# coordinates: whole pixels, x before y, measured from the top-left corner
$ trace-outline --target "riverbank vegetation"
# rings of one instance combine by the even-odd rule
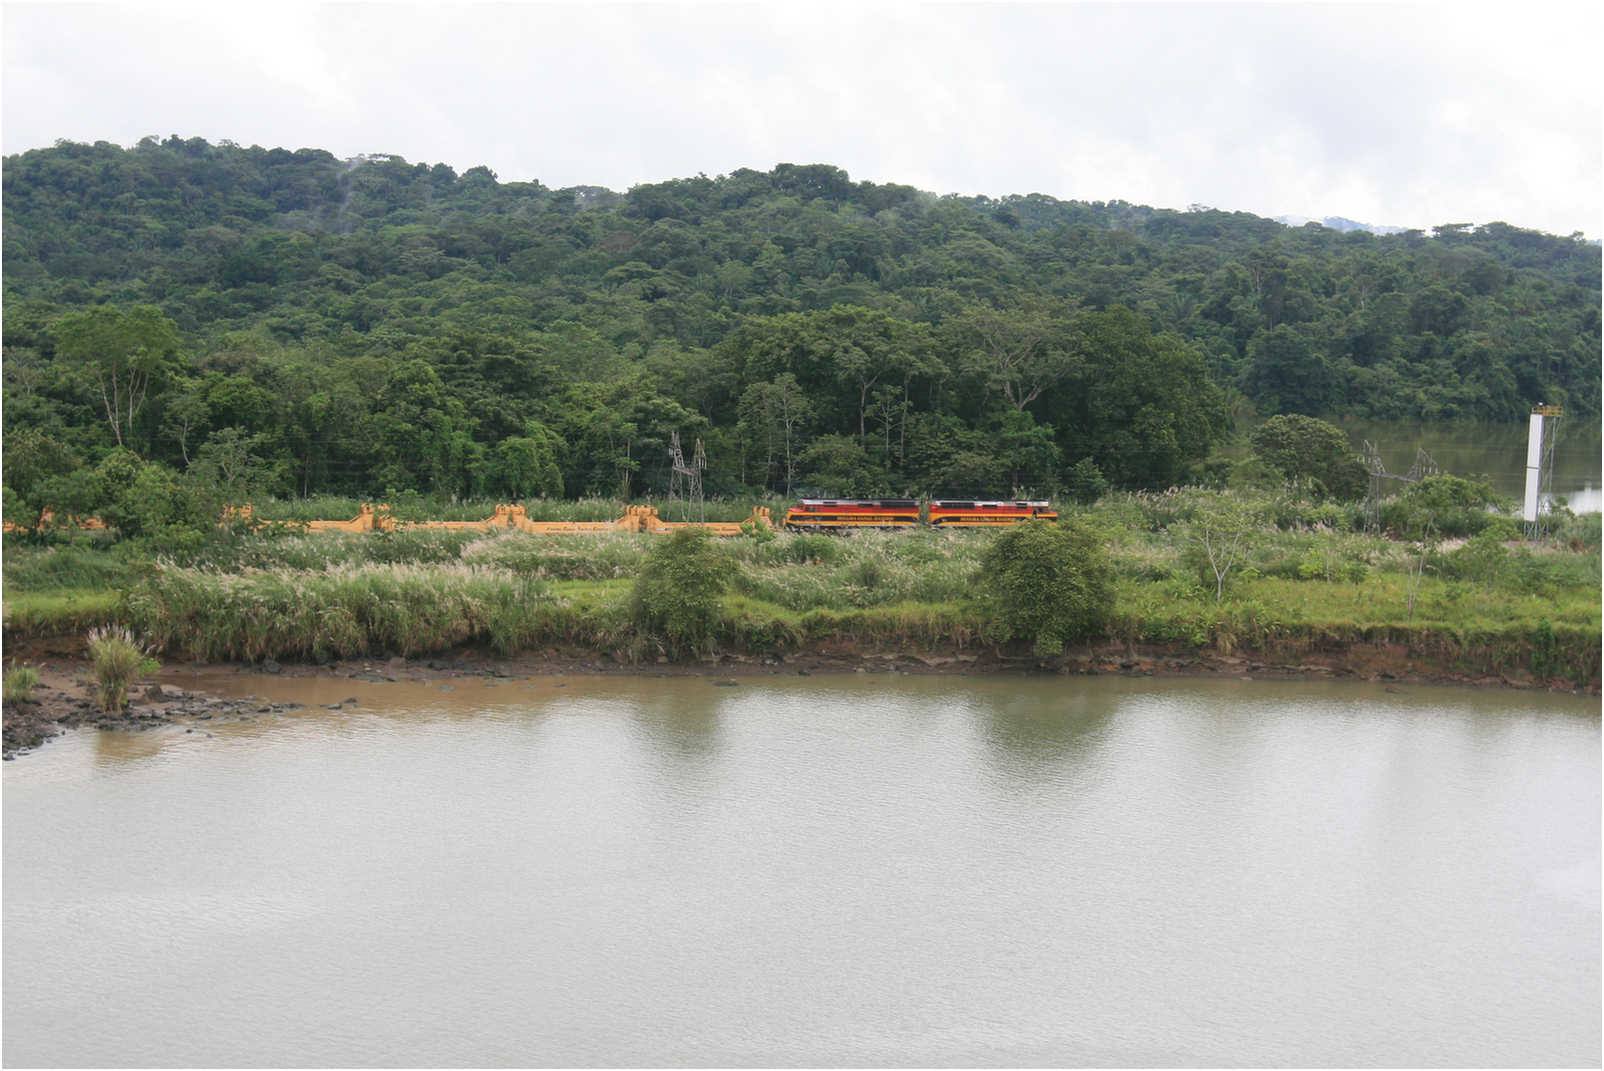
[[[1066,640],[1189,648],[1204,652],[1263,651],[1287,658],[1357,643],[1402,645],[1442,665],[1596,684],[1599,673],[1599,528],[1597,516],[1562,519],[1556,539],[1534,548],[1518,542],[1519,526],[1504,513],[1479,514],[1474,533],[1445,537],[1417,507],[1399,533],[1365,533],[1362,507],[1287,487],[1217,491],[1199,488],[1111,494],[1089,506],[1063,502],[1064,524],[1052,534],[1073,546],[1035,551],[1038,584],[1010,572],[1007,544],[1031,538],[1029,528],[992,532],[913,531],[837,537],[789,533],[716,541],[686,535],[547,536],[429,531],[311,535],[277,528],[225,530],[181,557],[144,555],[133,542],[115,544],[91,534],[55,544],[10,540],[6,557],[6,631],[13,638],[77,631],[100,622],[125,624],[168,657],[196,661],[324,661],[361,656],[418,655],[475,645],[504,655],[551,648],[589,650],[627,662],[666,652],[688,657],[715,651],[772,655],[833,643],[873,650],[1001,649],[1014,639],[1046,659]],[[1224,506],[1241,517],[1238,566],[1221,580],[1201,549],[1199,531]],[[1070,607],[1055,577],[1087,596],[1074,626],[1061,629],[1032,615]],[[1426,486],[1414,498],[1453,501],[1442,489]],[[1050,607],[1031,606],[1031,596],[1051,592]],[[699,549],[676,558],[680,542]]]

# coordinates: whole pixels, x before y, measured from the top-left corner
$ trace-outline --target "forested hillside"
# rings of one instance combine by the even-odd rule
[[[1100,476],[1121,487],[1163,487],[1182,480],[1227,436],[1235,413],[1515,420],[1540,401],[1596,416],[1600,382],[1600,251],[1597,246],[1493,223],[1385,236],[1283,225],[1247,214],[1059,201],[1047,196],[939,197],[904,186],[856,182],[831,165],[782,166],[612,190],[500,182],[483,166],[463,172],[384,156],[344,162],[323,151],[250,148],[173,138],[128,148],[64,143],[4,159],[4,421],[7,504],[90,504],[118,445],[175,473],[203,472],[214,486],[277,493],[637,496],[664,486],[669,432],[706,440],[709,492],[1001,495]]]

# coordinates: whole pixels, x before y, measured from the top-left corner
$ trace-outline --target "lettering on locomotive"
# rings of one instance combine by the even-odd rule
[[[846,500],[824,499],[802,499],[787,511],[783,524],[786,529],[796,531],[847,531],[859,529],[895,529],[919,526],[923,523],[920,501],[911,499]],[[1046,500],[985,501],[971,500],[931,500],[928,504],[928,524],[937,527],[990,527],[1011,525],[1033,518],[1056,521],[1058,516]]]

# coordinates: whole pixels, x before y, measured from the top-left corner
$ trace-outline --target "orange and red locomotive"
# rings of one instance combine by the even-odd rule
[[[915,499],[877,499],[871,500],[801,499],[787,511],[782,526],[791,531],[848,531],[864,529],[900,529],[920,526],[927,515],[929,525],[935,527],[991,527],[1011,525],[1030,519],[1057,520],[1058,515],[1046,500],[930,500],[926,512]]]

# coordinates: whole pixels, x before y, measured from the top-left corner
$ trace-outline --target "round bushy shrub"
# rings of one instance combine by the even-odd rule
[[[632,616],[638,630],[645,636],[657,640],[674,653],[701,653],[711,651],[722,610],[722,601],[730,571],[730,562],[714,544],[706,528],[683,528],[662,539],[647,555],[632,593]]]
[[[998,621],[1009,638],[1030,638],[1038,657],[1059,655],[1068,640],[1099,634],[1105,626],[1114,602],[1113,574],[1106,548],[1093,530],[1077,521],[1055,523],[1033,520],[1000,532],[983,557],[979,581],[988,599],[994,601]]]

